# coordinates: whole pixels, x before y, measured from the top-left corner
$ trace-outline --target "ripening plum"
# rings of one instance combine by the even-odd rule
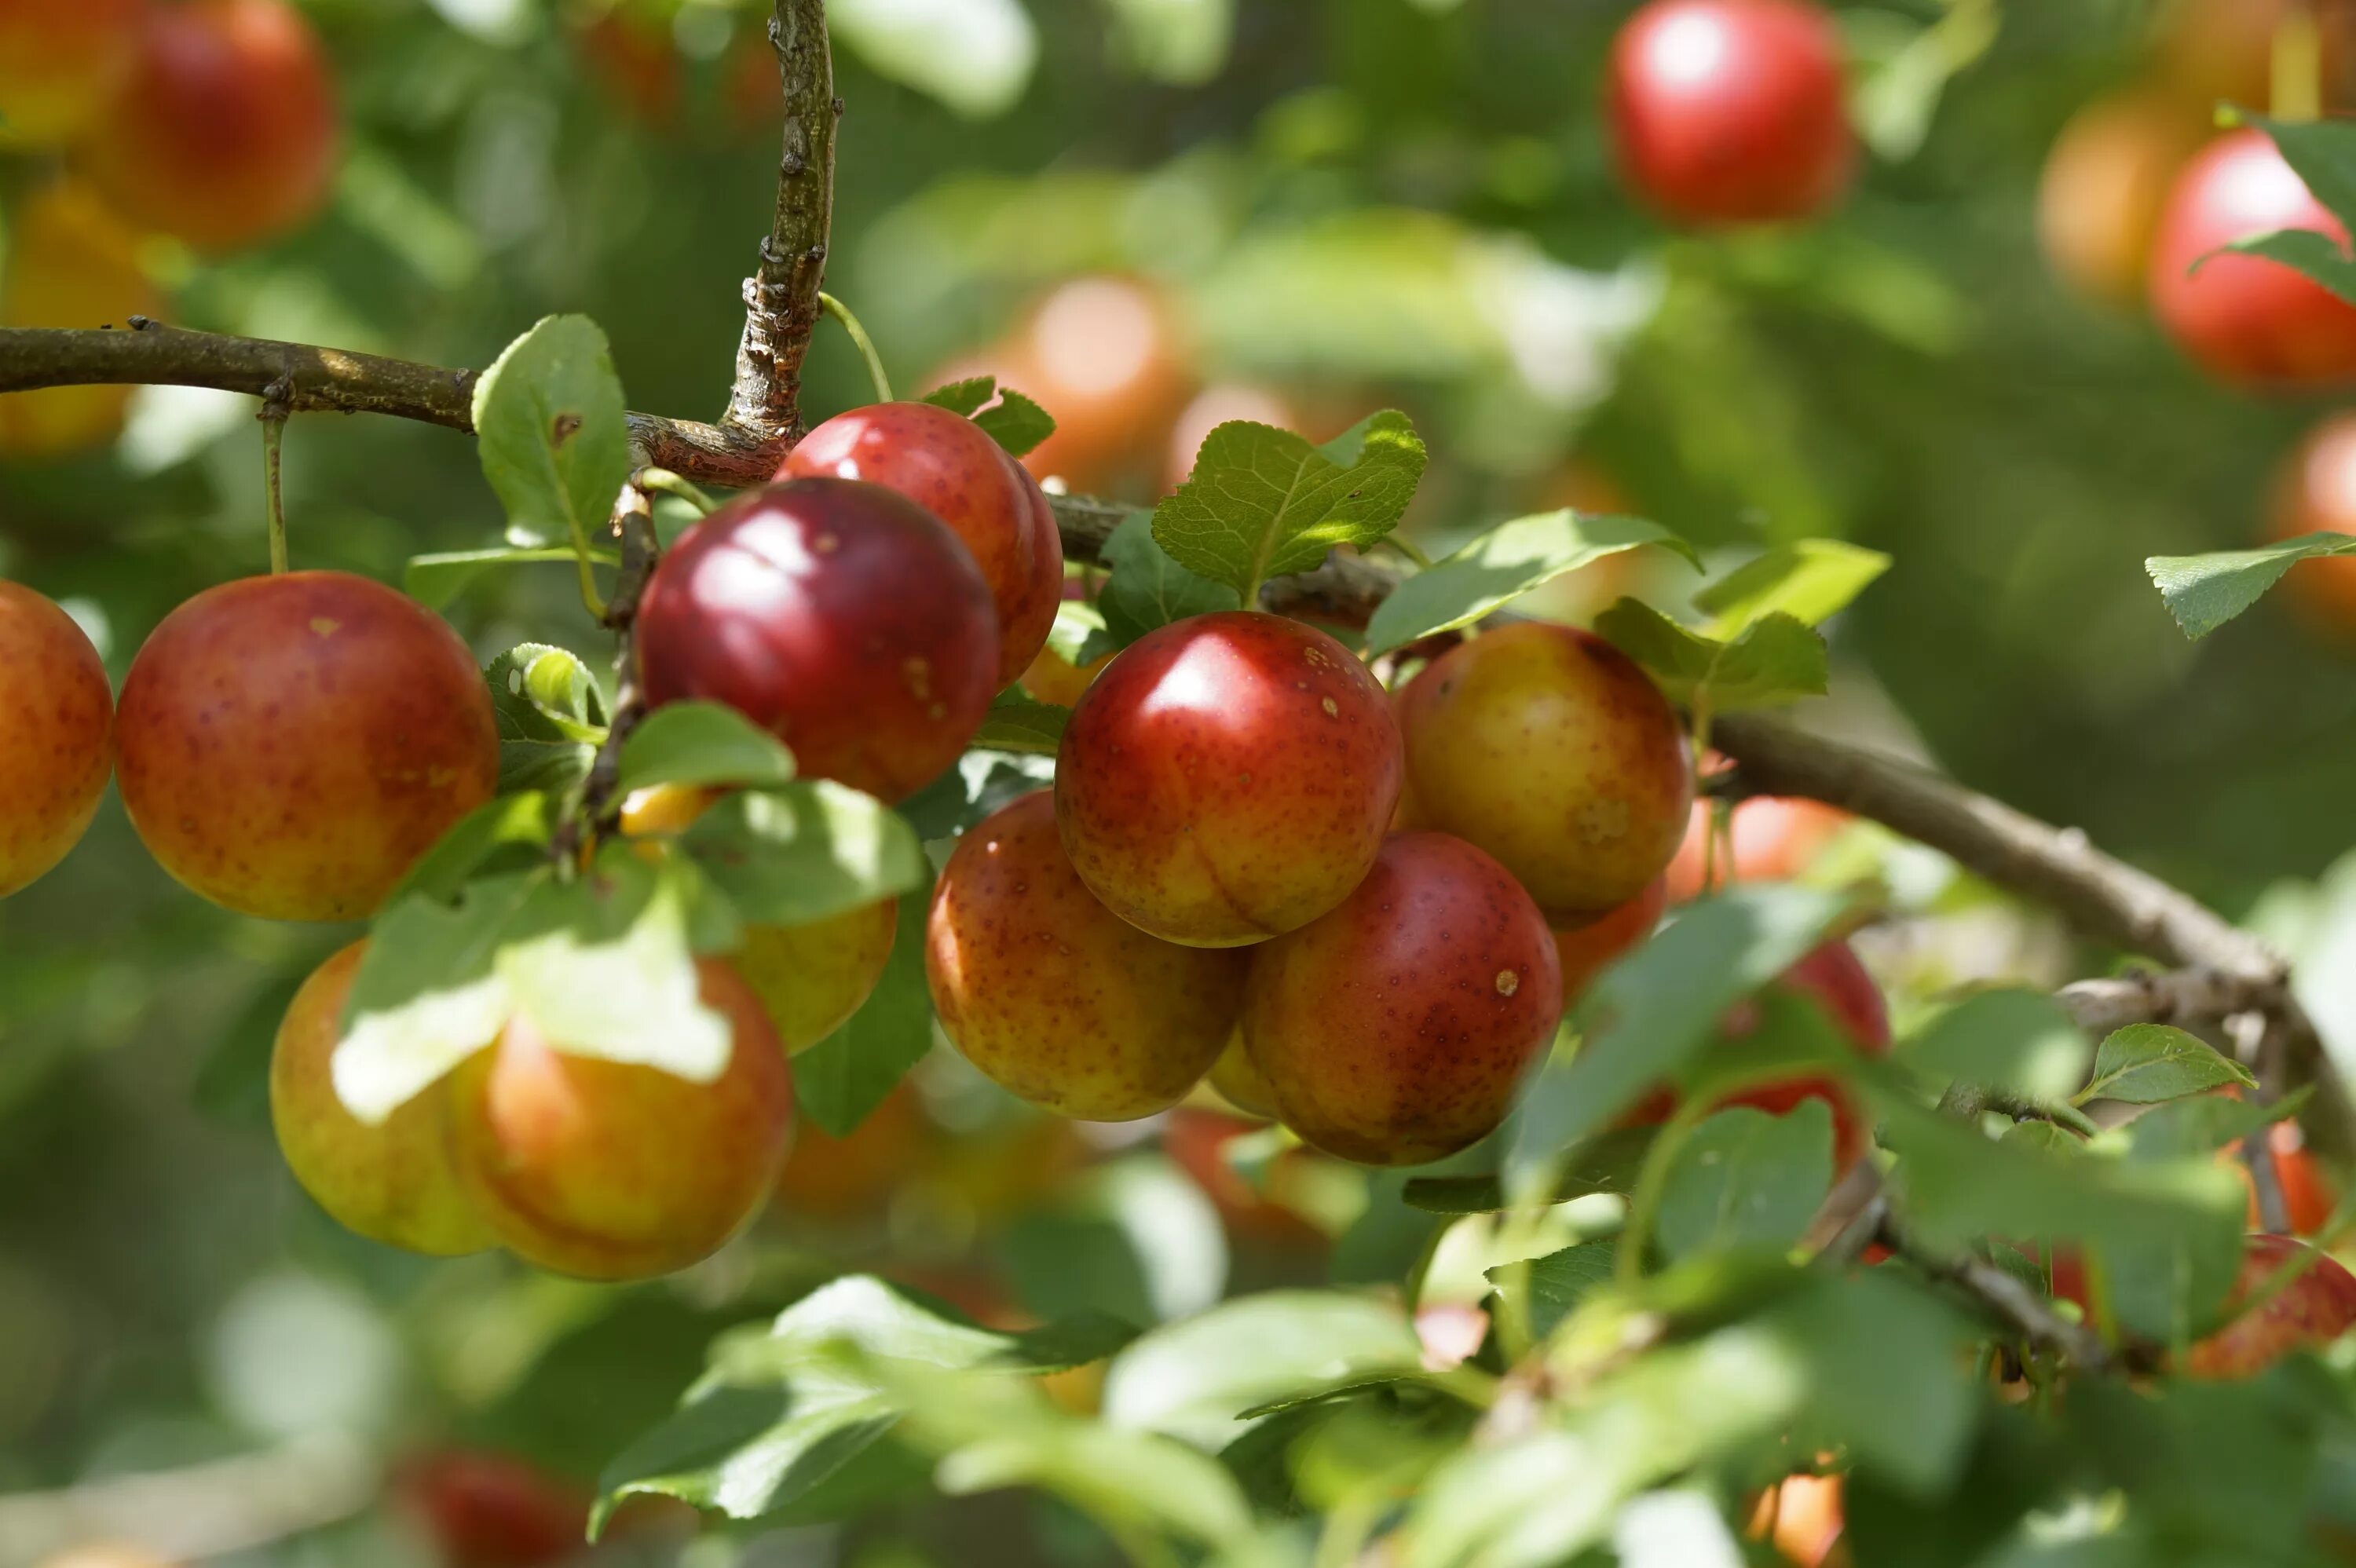
[[[2039,189],[2038,232],[2048,263],[2062,280],[2084,295],[2118,305],[2140,304],[2147,289],[2151,252],[2168,196],[2179,173],[2207,136],[2206,116],[2168,95],[2143,89],[2115,94],[2090,102],[2068,122],[2047,156]]]
[[[2356,1277],[2331,1256],[2294,1237],[2261,1234],[2247,1237],[2242,1268],[2228,1301],[2228,1311],[2235,1310],[2297,1259],[2311,1259],[2303,1273],[2261,1305],[2243,1312],[2212,1335],[2193,1344],[2184,1354],[2179,1369],[2188,1376],[2216,1381],[2252,1378],[2296,1351],[2320,1349],[2356,1326]]]
[[[1754,796],[1739,801],[1731,809],[1726,839],[1714,847],[1709,842],[1715,811],[1709,803],[1698,800],[1693,807],[1687,831],[1665,875],[1669,901],[1679,904],[1738,883],[1791,880],[1806,870],[1818,854],[1856,820],[1849,812],[1806,797]]]
[[[233,250],[279,237],[305,222],[324,205],[337,162],[339,129],[329,63],[309,23],[287,0],[187,0],[149,7],[139,29],[138,48],[123,91],[78,149],[79,165],[124,217],[212,251]]]
[[[2331,415],[2311,431],[2283,465],[2277,480],[2265,533],[2268,543],[2316,533],[2356,534],[2356,414]],[[2297,611],[2319,631],[2342,639],[2356,635],[2356,557],[2342,556],[2304,560],[2293,566],[2283,584]]]
[[[1396,806],[1403,773],[1399,733],[1384,688],[1349,651],[1329,635],[1300,623],[1253,612],[1220,612],[1170,624],[1136,641],[1099,675],[1075,709],[1060,745],[1055,793],[1062,839],[1083,882],[1118,915],[1157,937],[1197,946],[1240,946],[1301,927],[1342,901],[1371,866]]]
[[[826,1039],[851,1019],[873,993],[892,953],[896,931],[897,901],[887,897],[815,922],[794,925],[748,924],[732,962],[756,996],[787,1054],[797,1054]]]
[[[130,67],[139,20],[147,0],[0,0],[0,145],[56,145],[71,139],[108,108]]]
[[[442,1568],[552,1568],[582,1555],[592,1500],[582,1487],[519,1457],[493,1451],[443,1450],[406,1460],[391,1474],[388,1489],[399,1508],[412,1515],[438,1551]]]
[[[1673,220],[1697,225],[1793,220],[1813,216],[1837,203],[1850,181],[1857,157],[1847,117],[1840,38],[1831,15],[1812,0],[1650,0],[1623,27],[1612,48],[1610,90],[1615,145],[1623,178],[1647,203]]]
[[[1065,581],[1060,535],[1049,504],[1034,479],[978,423],[944,408],[919,402],[891,402],[853,410],[826,421],[809,433],[786,458],[776,477],[827,476],[876,482],[908,496],[939,518],[969,549],[992,593],[999,626],[998,685],[1012,685],[1041,652],[1055,619]]]
[[[1886,1002],[1877,984],[1846,942],[1836,940],[1822,944],[1786,970],[1774,984],[1783,990],[1808,997],[1821,1008],[1837,1034],[1864,1055],[1879,1056],[1887,1052],[1891,1038]],[[1752,1107],[1783,1116],[1812,1098],[1825,1101],[1832,1112],[1835,1168],[1843,1172],[1870,1151],[1870,1129],[1847,1087],[1831,1074],[1809,1073],[1764,1083],[1727,1097],[1724,1105]],[[1676,1110],[1676,1094],[1665,1089],[1654,1093],[1621,1119],[1624,1126],[1663,1122]],[[1720,1026],[1729,1040],[1744,1039],[1757,1029],[1757,1009],[1748,1001],[1738,1005]]]
[[[1524,1071],[1552,1038],[1562,1010],[1559,964],[1543,915],[1506,869],[1480,849],[1446,833],[1409,832],[1388,837],[1370,872],[1337,909],[1252,953],[1243,1023],[1246,1048],[1266,1082],[1282,1123],[1317,1148],[1363,1164],[1393,1166],[1426,1163],[1469,1147],[1502,1123]]]
[[[996,689],[999,631],[989,588],[968,549],[926,509],[883,485],[839,478],[802,478],[749,492],[717,508],[673,544],[650,578],[636,620],[636,645],[649,702],[700,699],[726,702],[775,733],[794,750],[802,776],[831,779],[893,802],[906,797],[951,765],[978,731]]]
[[[1667,866],[1686,829],[1695,787],[1688,749],[1676,713],[1636,664],[1603,639],[1575,628],[1526,622],[1501,627],[1459,645],[1424,669],[1405,690],[1401,721],[1420,825],[1463,837],[1505,863],[1551,916],[1568,924],[1634,900]]]
[[[1165,943],[1117,918],[1092,896],[1075,872],[1058,837],[1054,796],[1042,789],[1009,804],[963,837],[937,883],[927,923],[926,973],[936,1010],[948,1040],[982,1072],[1025,1101],[1084,1121],[1125,1121],[1154,1114],[1176,1103],[1205,1075],[1235,1028],[1241,1006],[1242,956]]]
[[[2356,307],[2284,263],[2257,255],[2211,253],[2238,240],[2278,229],[2301,229],[2322,232],[2344,248],[2347,231],[2314,197],[2263,131],[2244,128],[2215,140],[2186,166],[2170,194],[2151,257],[2151,304],[2158,322],[2195,362],[2222,381],[2245,388],[2300,390],[2330,388],[2356,379]]]
[[[451,1142],[460,1176],[498,1238],[524,1260],[553,1271],[599,1280],[638,1279],[673,1272],[709,1255],[751,1221],[775,1185],[787,1148],[794,1101],[785,1055],[751,988],[723,961],[700,961],[701,1000],[725,1019],[734,1035],[730,1061],[716,1081],[698,1083],[658,1067],[572,1055],[523,1017],[511,1020],[494,1048],[469,1058],[450,1077]]]
[[[124,681],[118,716],[118,779],[124,804],[145,844],[166,870],[198,894],[240,912],[289,921],[352,921],[371,915],[415,862],[457,820],[492,796],[498,779],[498,739],[490,698],[468,648],[444,622],[405,595],[370,580],[334,571],[305,571],[234,581],[206,591],[176,608],[147,638]]]
[[[112,766],[114,708],[106,671],[89,638],[62,609],[30,588],[0,580],[0,898],[16,892],[54,868],[79,841],[95,814]]]
[[[1237,1110],[1263,1120],[1275,1120],[1277,1114],[1272,1090],[1249,1056],[1239,1029],[1229,1040],[1205,1078],[1210,1087]]]
[[[303,982],[277,1031],[268,1081],[273,1124],[283,1155],[298,1182],[327,1212],[348,1228],[372,1240],[430,1255],[456,1255],[480,1251],[497,1244],[452,1164],[446,1133],[450,1078],[442,1078],[401,1105],[381,1125],[370,1125],[355,1117],[336,1093],[331,1069],[344,1008],[368,944],[359,941],[328,958]]]
[[[1591,922],[1574,927],[1557,927],[1553,934],[1561,973],[1566,1007],[1578,999],[1602,970],[1647,939],[1658,924],[1668,904],[1667,878],[1655,878],[1639,895]]]
[[[138,236],[83,183],[61,178],[37,188],[10,213],[5,272],[0,272],[0,326],[82,327],[122,326],[134,315],[164,315],[164,295],[140,264]],[[34,460],[59,457],[110,443],[121,430],[134,389],[119,385],[55,387],[0,395],[0,456]]]

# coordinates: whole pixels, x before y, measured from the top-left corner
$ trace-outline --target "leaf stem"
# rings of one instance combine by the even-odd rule
[[[593,620],[603,625],[606,621],[607,606],[597,590],[593,565],[594,549],[584,527],[577,517],[567,517],[576,561],[582,600]]]
[[[702,515],[709,515],[717,505],[709,495],[686,478],[669,469],[652,466],[639,469],[634,476],[634,483],[641,488],[668,494],[689,504]]]
[[[822,290],[817,297],[823,311],[841,324],[850,336],[864,361],[870,375],[878,402],[894,401],[893,389],[874,344],[858,318],[843,303]]]
[[[2323,63],[2320,27],[2312,6],[2302,5],[2290,7],[2274,34],[2271,62],[2270,105],[2273,117],[2281,122],[2306,123],[2318,119],[2321,111]]]
[[[266,409],[262,420],[262,432],[266,519],[270,569],[273,575],[284,574],[288,569],[288,552],[284,512],[282,480],[283,466],[282,449],[285,420],[283,414],[273,416]]]
[[[1428,554],[1411,541],[1394,533],[1384,537],[1383,542],[1387,545],[1420,570],[1429,571],[1433,564]]]
[[[1694,1128],[1718,1106],[1710,1098],[1690,1093],[1684,1095],[1649,1148],[1633,1192],[1614,1260],[1615,1280],[1631,1285],[1644,1278],[1646,1253],[1666,1189],[1668,1176],[1676,1156]]]

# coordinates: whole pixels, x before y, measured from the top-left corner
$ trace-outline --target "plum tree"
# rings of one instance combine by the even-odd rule
[[[1248,944],[1306,924],[1346,897],[1372,864],[1397,804],[1402,773],[1400,737],[1384,689],[1348,650],[1329,635],[1297,622],[1253,612],[1220,612],[1170,624],[1136,641],[1099,675],[1075,709],[1059,748],[1055,794],[1063,842],[1082,881],[1119,917],[1164,940],[1207,947]]]
[[[329,64],[307,21],[285,0],[188,0],[184,4],[149,6],[139,27],[136,53],[123,91],[77,149],[79,165],[123,216],[210,251],[233,250],[283,235],[305,222],[326,199],[338,156],[339,127]]]
[[[1462,837],[1505,863],[1551,916],[1568,925],[1636,899],[1669,862],[1687,827],[1695,785],[1687,747],[1676,717],[1656,687],[1632,660],[1597,635],[1565,626],[1528,623],[1505,626],[1463,643],[1427,667],[1406,689],[1401,710],[1408,764],[1419,825]]]
[[[0,667],[7,677],[0,688],[0,898],[14,893],[53,869],[80,840],[97,810],[112,766],[114,710],[112,690],[100,656],[78,624],[54,603],[23,585],[0,580]]]
[[[1044,789],[1010,803],[963,837],[937,880],[927,922],[926,973],[943,1031],[971,1063],[1011,1093],[1064,1115],[1099,1121],[1130,1120],[1168,1108],[1201,1080],[1233,1031],[1241,1008],[1243,955],[1164,942],[1119,919],[1093,896],[1076,872],[1057,833],[1055,798]]]
[[[0,105],[5,105],[5,123],[0,123],[0,145],[56,145],[77,134],[108,107],[130,67],[137,24],[147,0],[93,0],[62,5],[54,0],[0,0]]]
[[[776,477],[828,476],[879,483],[909,497],[938,517],[970,549],[993,596],[999,628],[998,685],[1012,684],[1042,652],[1064,590],[1064,558],[1055,519],[1037,482],[976,422],[936,405],[894,401],[852,410],[817,426],[787,457]]]
[[[2314,533],[2356,534],[2356,415],[2340,414],[2325,417],[2285,461],[2276,483],[2265,530],[2269,543]],[[2356,635],[2356,557],[2326,557],[2294,564],[2285,582],[2297,610],[2320,630],[2342,638]]]
[[[1278,1115],[1272,1091],[1243,1044],[1240,1029],[1231,1037],[1205,1077],[1209,1086],[1237,1110],[1262,1120],[1273,1120]]]
[[[1612,52],[1609,86],[1615,148],[1624,180],[1641,197],[1671,219],[1697,225],[1790,220],[1810,217],[1837,203],[1850,180],[1857,155],[1846,112],[1839,38],[1830,16],[1812,0],[1649,0],[1622,28]]]
[[[2256,255],[2214,253],[2236,241],[2277,229],[2302,229],[2323,232],[2344,247],[2346,229],[2322,207],[2264,132],[2244,128],[2217,139],[2192,159],[2176,181],[2164,211],[2151,260],[2151,301],[2156,316],[2186,353],[2212,376],[2237,386],[2294,389],[2331,387],[2356,377],[2356,307],[2286,265]]]
[[[333,1052],[342,1034],[342,1014],[368,944],[364,940],[344,947],[315,969],[299,988],[275,1035],[269,1076],[272,1120],[282,1153],[297,1181],[324,1210],[347,1228],[376,1241],[430,1255],[457,1255],[484,1250],[497,1243],[453,1165],[446,1134],[450,1079],[444,1076],[398,1107],[379,1125],[357,1119],[337,1096],[332,1079]]]
[[[1818,853],[1855,820],[1847,812],[1812,799],[1759,796],[1739,801],[1730,810],[1726,840],[1712,850],[1709,841],[1715,809],[1708,802],[1696,802],[1685,837],[1666,873],[1666,891],[1671,902],[1688,902],[1707,890],[1744,882],[1789,880],[1805,870]]]
[[[498,778],[498,740],[489,694],[467,648],[445,623],[402,593],[369,580],[337,571],[303,571],[222,583],[181,603],[148,635],[123,684],[117,724],[117,774],[123,802],[142,839],[163,868],[189,889],[234,911],[285,921],[348,921],[371,914],[413,864],[455,821],[492,796]]]
[[[1820,1007],[1837,1033],[1860,1052],[1876,1057],[1887,1051],[1891,1037],[1886,1001],[1878,985],[1845,941],[1825,942],[1792,965],[1774,982],[1780,989],[1807,997]],[[1848,1090],[1833,1074],[1805,1073],[1757,1085],[1726,1097],[1721,1105],[1752,1107],[1783,1116],[1810,1099],[1823,1100],[1832,1112],[1836,1169],[1846,1170],[1870,1151],[1870,1130]],[[1660,1090],[1648,1096],[1621,1119],[1623,1125],[1645,1125],[1665,1121],[1678,1103],[1673,1091]],[[1720,1023],[1721,1034],[1738,1041],[1754,1033],[1758,1026],[1756,1008],[1743,1002]]]
[[[2202,113],[2168,93],[2144,89],[2124,91],[2094,101],[2072,117],[2048,155],[2040,181],[2037,211],[2040,240],[2049,264],[2062,280],[2087,296],[2115,304],[2140,304],[2147,289],[2152,251],[2164,207],[2179,173],[2205,139],[2208,126]]]
[[[1253,952],[1243,1019],[1245,1046],[1267,1083],[1281,1121],[1313,1147],[1360,1163],[1389,1166],[1422,1164],[1471,1146],[1503,1121],[1524,1069],[1552,1038],[1561,1012],[1561,974],[1544,915],[1506,869],[1474,846],[1443,833],[1415,831],[1389,837],[1365,879],[1336,909]]]
[[[550,1568],[579,1554],[588,1522],[590,1499],[581,1488],[511,1454],[469,1449],[445,1449],[412,1457],[396,1469],[390,1488],[402,1509],[413,1516],[447,1568]]]
[[[2180,1359],[2180,1371],[2195,1378],[2234,1379],[2252,1377],[2297,1350],[2319,1348],[2356,1326],[2356,1278],[2335,1259],[2294,1237],[2257,1233],[2247,1238],[2242,1267],[2226,1310],[2236,1315],[2216,1332],[2192,1345]],[[2253,1307],[2248,1305],[2288,1266],[2303,1261],[2308,1264],[2297,1277]]]
[[[83,182],[63,177],[35,189],[12,213],[5,272],[0,272],[0,326],[87,326],[125,324],[133,315],[163,315],[165,295],[147,275],[137,256],[138,238]],[[59,387],[0,396],[0,455],[30,459],[53,458],[105,443],[121,431],[133,389],[125,386]]]
[[[1576,1000],[1604,968],[1651,936],[1670,901],[1666,876],[1654,880],[1634,898],[1582,925],[1555,928],[1553,935],[1560,968],[1566,1006]]]
[[[637,618],[637,648],[649,702],[706,698],[733,705],[794,749],[802,775],[833,780],[893,801],[907,796],[951,764],[977,731],[995,689],[1001,644],[990,589],[969,550],[926,508],[883,485],[841,478],[802,478],[749,492],[714,510],[667,550],[646,589]]]
[[[648,1278],[684,1267],[712,1253],[754,1217],[775,1186],[789,1136],[794,1098],[784,1053],[752,989],[722,960],[702,960],[699,964],[701,1000],[724,1019],[733,1032],[729,1063],[714,1082],[695,1083],[658,1067],[575,1055],[520,1015],[508,1025],[493,1048],[470,1057],[450,1075],[450,1140],[459,1174],[492,1231],[516,1254],[544,1268],[594,1280]]]

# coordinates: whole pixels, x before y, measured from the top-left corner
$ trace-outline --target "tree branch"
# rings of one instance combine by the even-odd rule
[[[2063,987],[2057,996],[2083,1029],[2100,1035],[2137,1023],[2215,1024],[2238,1014],[2278,1007],[2284,997],[2281,984],[2199,967],[2168,972],[2138,971],[2123,976],[2078,981]]]
[[[835,96],[823,0],[776,0],[767,35],[779,61],[786,118],[772,229],[762,243],[758,269],[743,289],[747,315],[723,428],[780,450],[797,441],[802,431],[798,404],[803,358],[820,313],[819,294],[830,242],[837,124],[843,106]]]
[[[1967,1294],[2012,1328],[2032,1346],[2060,1354],[2078,1371],[2099,1372],[2109,1369],[2114,1360],[2108,1345],[2088,1326],[2064,1317],[2028,1285],[1997,1264],[1970,1253],[1944,1256],[1926,1250],[1885,1217],[1878,1233],[1882,1244],[1914,1262],[1920,1268]]]

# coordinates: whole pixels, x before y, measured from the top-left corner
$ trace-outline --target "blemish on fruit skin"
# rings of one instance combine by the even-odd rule
[[[1511,997],[1518,991],[1520,983],[1518,975],[1511,970],[1500,970],[1495,978],[1495,988],[1500,996]]]
[[[322,638],[332,637],[340,628],[340,623],[333,618],[323,616],[317,616],[311,619],[308,624],[310,631]]]

